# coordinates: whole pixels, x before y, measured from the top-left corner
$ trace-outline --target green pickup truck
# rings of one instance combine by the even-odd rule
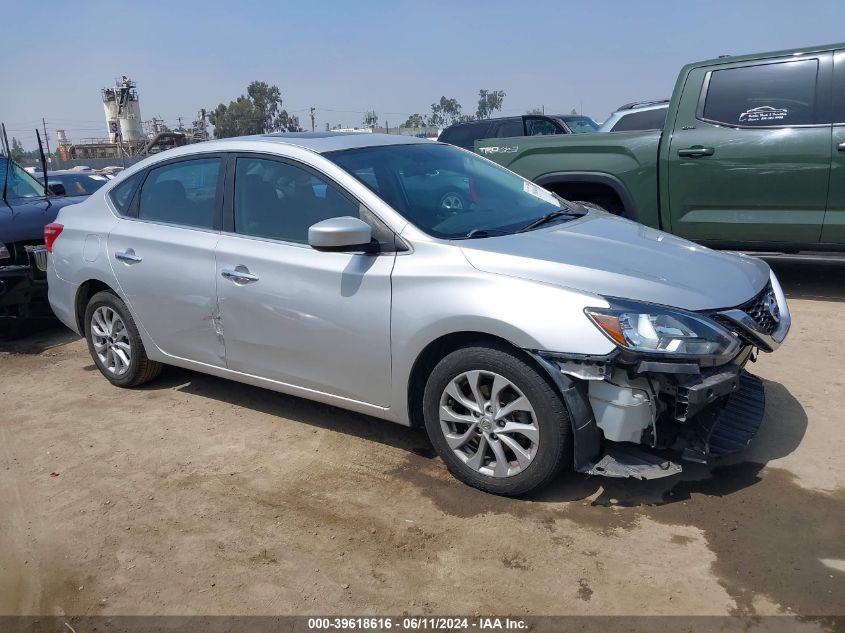
[[[640,222],[716,248],[780,252],[845,250],[845,44],[714,59],[685,66],[677,79],[663,130],[657,131],[487,139],[476,142],[474,150],[565,198],[590,203]]]

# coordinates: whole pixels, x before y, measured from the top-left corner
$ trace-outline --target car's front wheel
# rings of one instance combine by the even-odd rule
[[[133,387],[152,380],[160,374],[162,368],[161,364],[148,358],[136,326],[132,317],[124,302],[111,291],[102,291],[95,294],[88,303],[85,314],[85,334],[91,356],[98,369],[112,384],[122,387]]]
[[[559,394],[542,372],[505,345],[489,344],[463,347],[446,356],[433,369],[426,384],[423,403],[426,428],[433,445],[451,472],[461,481],[487,492],[511,496],[523,494],[544,486],[572,461],[572,435],[568,413]]]

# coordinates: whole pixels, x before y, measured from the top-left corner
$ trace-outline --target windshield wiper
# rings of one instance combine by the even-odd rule
[[[467,239],[488,237],[494,234],[499,235],[508,235],[512,232],[503,229],[489,228],[487,229],[477,228],[470,231],[465,235],[452,238],[453,239]]]
[[[538,227],[560,217],[568,216],[570,219],[573,218],[582,217],[586,213],[569,209],[550,212],[533,221],[515,232],[518,233],[524,232]]]

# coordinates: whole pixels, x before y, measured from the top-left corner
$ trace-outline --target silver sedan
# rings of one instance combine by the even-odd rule
[[[762,260],[716,252],[582,204],[568,202],[471,152],[414,138],[368,134],[275,134],[203,143],[165,152],[131,167],[46,227],[50,302],[59,319],[86,338],[96,366],[116,387],[134,387],[157,377],[164,365],[175,365],[323,402],[403,424],[424,426],[447,467],[464,482],[490,492],[517,496],[546,484],[565,468],[607,476],[658,477],[680,472],[681,466],[653,452],[672,444],[685,458],[702,461],[744,448],[762,419],[763,387],[744,368],[755,349],[773,352],[789,330],[789,310],[776,278]]]

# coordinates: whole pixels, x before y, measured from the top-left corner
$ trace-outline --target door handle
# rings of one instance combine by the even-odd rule
[[[122,261],[126,263],[137,263],[142,261],[141,257],[136,255],[133,249],[130,248],[125,251],[119,251],[115,252],[115,258]]]
[[[695,158],[707,156],[712,156],[715,152],[714,148],[699,146],[694,146],[692,147],[678,150],[678,157],[690,157]]]
[[[841,152],[845,152],[845,142],[844,142],[837,144],[837,150]]]
[[[232,280],[236,283],[243,284],[255,282],[259,280],[258,276],[248,272],[248,269],[244,266],[239,266],[234,269],[221,269],[221,276],[226,279]]]

